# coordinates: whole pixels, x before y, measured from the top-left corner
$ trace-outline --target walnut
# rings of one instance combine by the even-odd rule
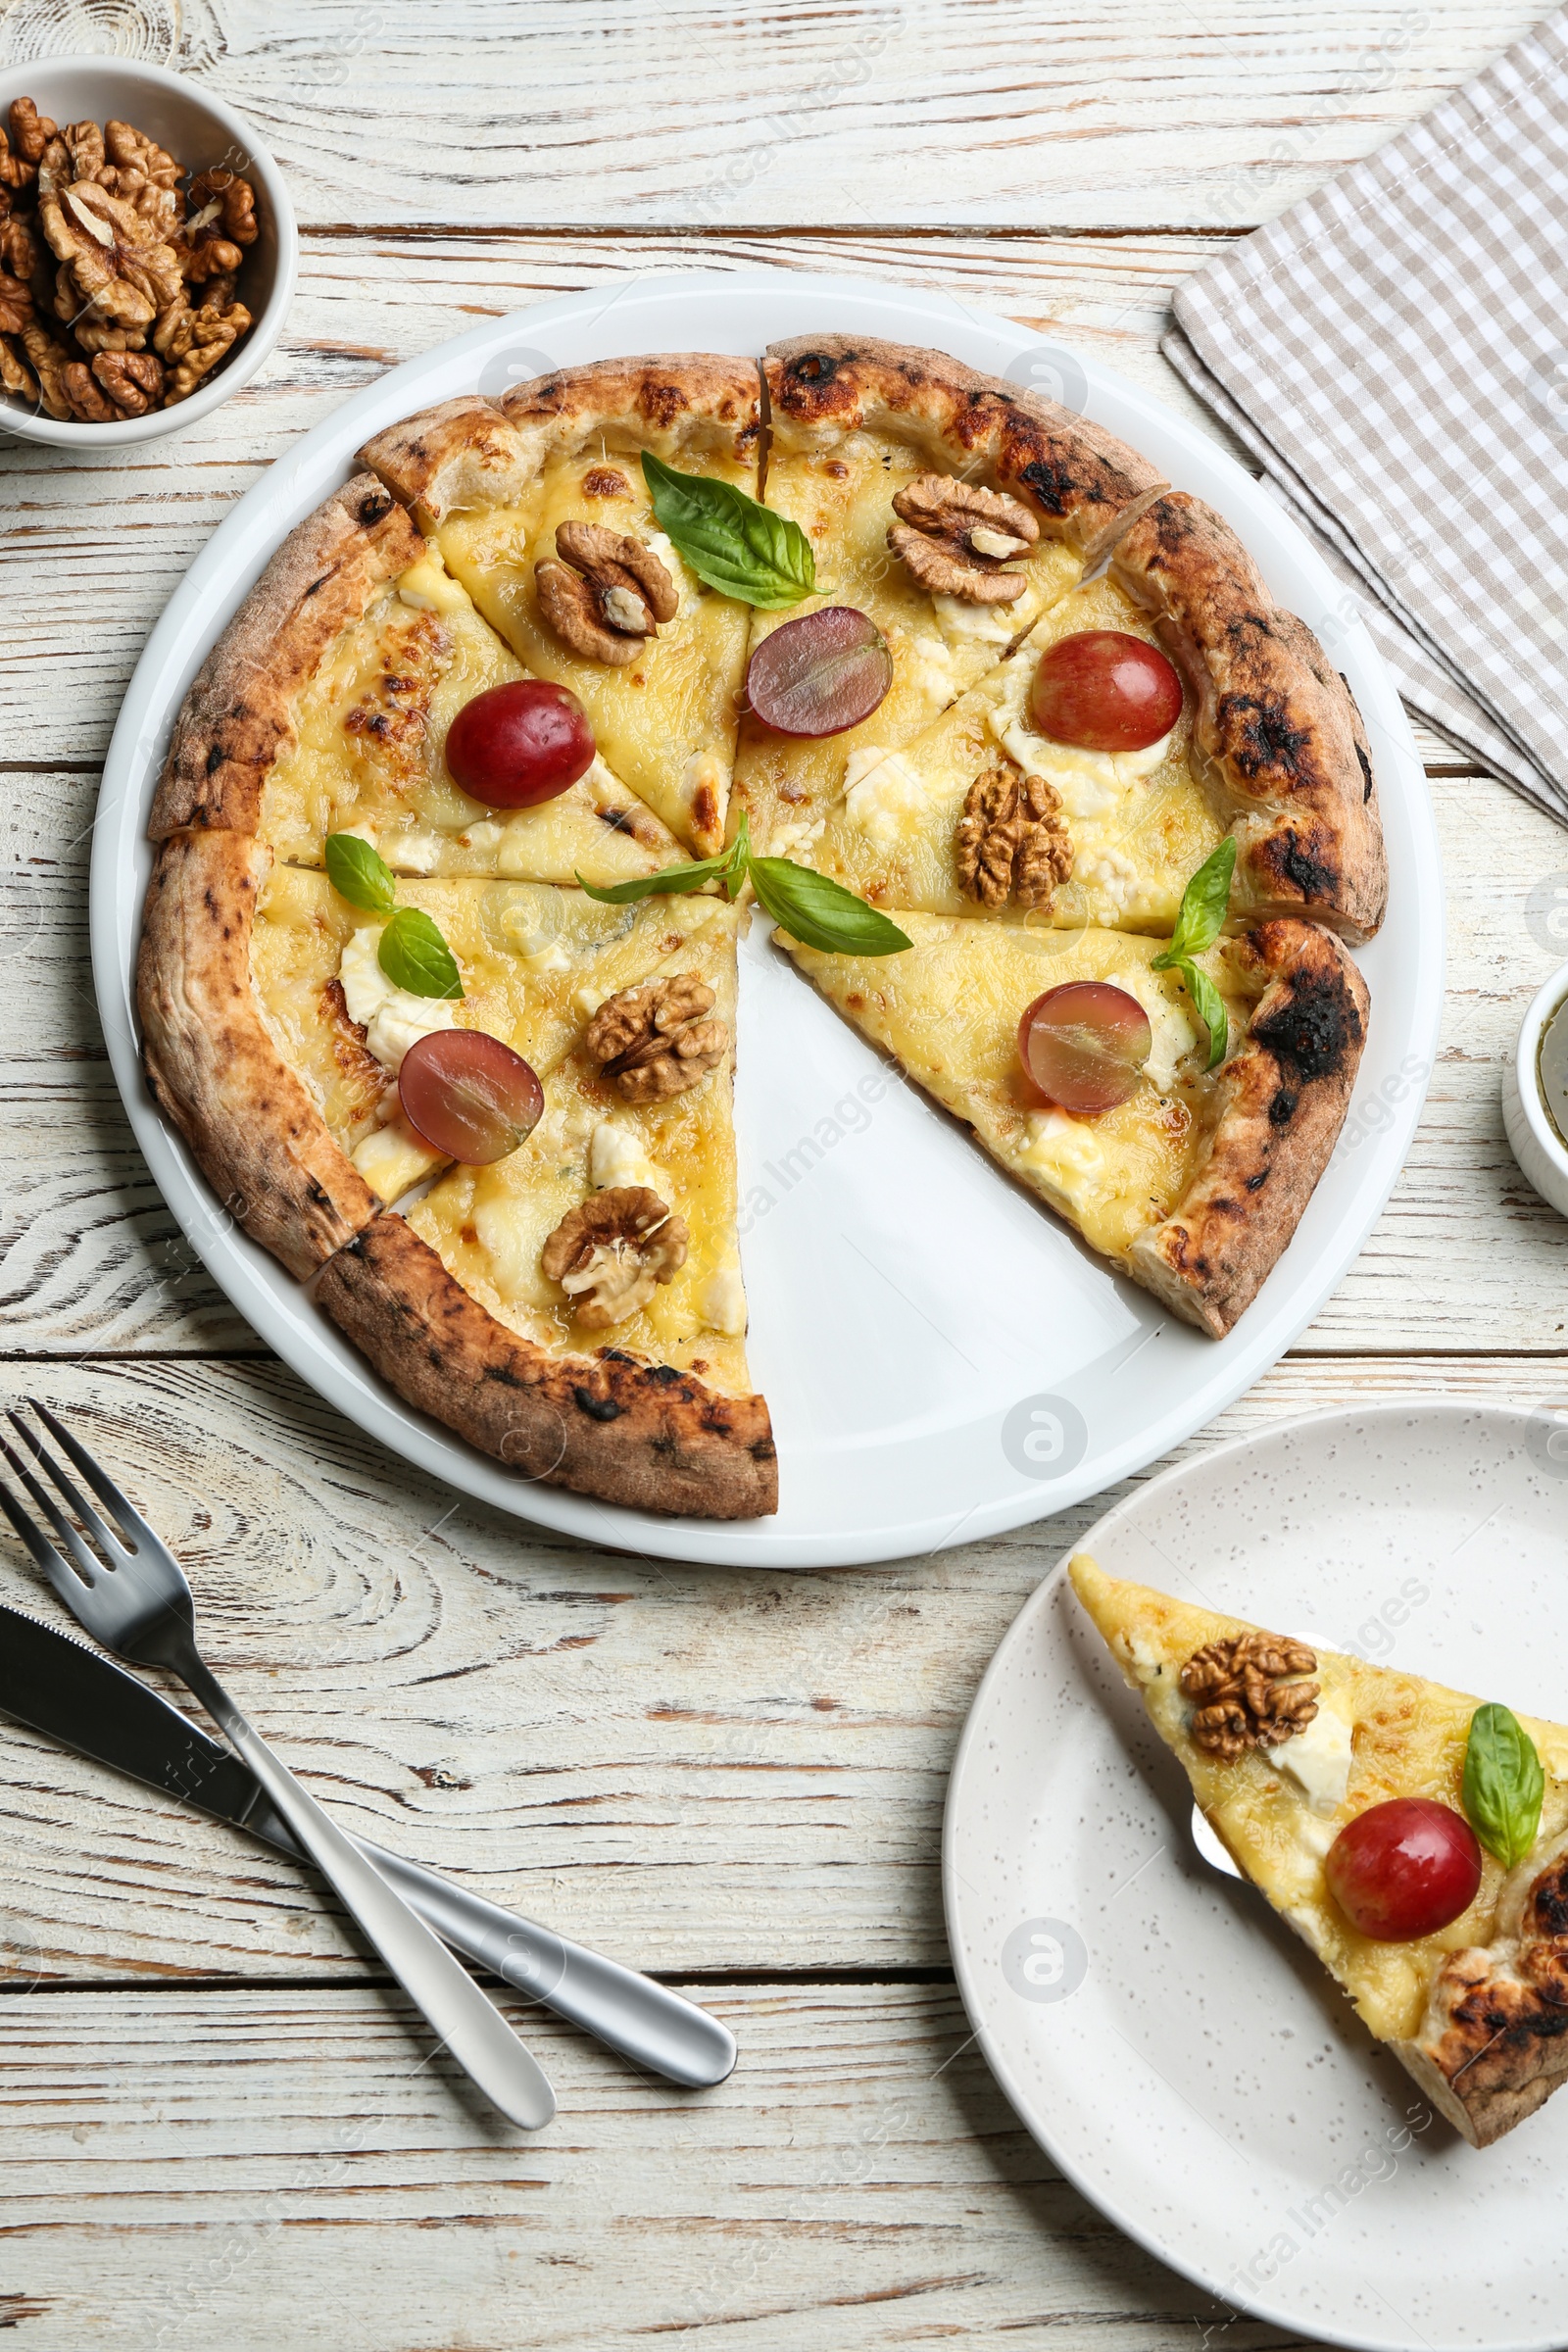
[[[181,174],[181,168],[175,159],[148,136],[123,121],[110,120],[105,124],[104,141],[108,162],[123,175],[118,185],[123,186],[124,175],[133,173],[143,180],[171,193],[176,191]]]
[[[1197,1651],[1180,1670],[1179,1687],[1184,1695],[1200,1703],[1191,1731],[1196,1745],[1229,1763],[1253,1746],[1274,1747],[1305,1728],[1316,1717],[1319,1684],[1299,1679],[1316,1672],[1317,1658],[1309,1646],[1268,1633],[1254,1632],[1219,1639]]]
[[[56,307],[62,318],[110,327],[125,336],[127,348],[142,348],[155,319],[184,298],[177,257],[130,205],[93,181],[74,181],[40,197],[39,221],[51,249],[62,265]]]
[[[21,218],[10,218],[0,224],[0,264],[11,276],[30,282],[39,267],[41,257],[39,241],[33,234],[30,224]]]
[[[220,363],[252,322],[250,312],[236,301],[221,310],[215,304],[205,304],[198,310],[175,310],[168,340],[154,336],[155,347],[165,359],[174,363],[168,379],[164,403],[167,408],[185,399]]]
[[[556,528],[557,561],[543,560],[535,567],[540,610],[551,626],[570,649],[585,657],[622,667],[636,662],[659,623],[673,619],[680,602],[667,570],[657,555],[637,538],[595,524],[568,522]]]
[[[142,415],[161,404],[165,382],[163,364],[153,352],[117,353],[105,350],[93,359],[90,371],[111,404],[116,417],[128,417]]]
[[[211,170],[193,177],[188,195],[194,214],[189,225],[196,228],[201,222],[201,216],[210,212],[220,237],[235,246],[248,247],[258,239],[259,225],[256,219],[254,187],[248,180],[226,170]]]
[[[0,386],[6,391],[18,395],[32,405],[39,401],[38,380],[9,340],[0,336]]]
[[[696,1086],[722,1062],[729,1046],[729,1032],[724,1020],[707,1018],[715,1001],[713,991],[693,974],[680,974],[618,992],[597,1010],[585,1034],[585,1051],[624,1100],[633,1102],[662,1102]]]
[[[74,182],[97,182],[107,159],[103,130],[94,121],[66,124],[60,133],[71,161],[72,177]]]
[[[35,318],[23,328],[21,338],[26,359],[37,379],[39,399],[46,413],[57,419],[69,420],[74,414],[64,379],[71,356]]]
[[[38,117],[34,103],[26,97],[13,102],[10,112],[10,136],[0,129],[0,183],[8,190],[18,191],[30,187],[37,175],[39,162],[49,141],[56,136],[57,126],[51,119]]]
[[[560,1284],[573,1302],[578,1320],[588,1329],[603,1329],[626,1319],[647,1305],[659,1285],[668,1283],[687,1257],[689,1239],[686,1224],[648,1187],[612,1187],[594,1195],[565,1215],[544,1245],[540,1263],[547,1278]]]
[[[902,521],[888,528],[888,545],[902,559],[918,583],[935,594],[948,594],[975,604],[1006,603],[1021,594],[1027,582],[1022,572],[1002,569],[1004,560],[1025,553],[1039,538],[1039,524],[1026,508],[1013,498],[935,473],[919,475],[894,496],[893,505]]]
[[[0,273],[0,333],[18,333],[33,318],[33,304],[30,289],[24,281],[5,273]]]
[[[970,787],[956,836],[958,876],[963,890],[987,907],[1001,906],[1011,898],[1026,908],[1049,910],[1056,887],[1070,878],[1074,852],[1060,816],[1061,797],[1044,776],[1024,773],[1010,761],[988,767]]]

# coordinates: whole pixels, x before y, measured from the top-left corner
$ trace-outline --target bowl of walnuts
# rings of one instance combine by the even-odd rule
[[[287,192],[276,167],[236,113],[173,73],[110,57],[35,61],[0,75],[0,433],[60,446],[122,447],[177,430],[205,416],[254,375],[276,345],[293,293],[298,239]]]

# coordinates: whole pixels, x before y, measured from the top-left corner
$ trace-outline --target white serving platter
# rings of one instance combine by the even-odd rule
[[[1423,775],[1395,687],[1338,584],[1283,511],[1210,440],[1136,386],[1016,324],[931,293],[795,271],[636,278],[492,321],[393,371],[311,433],[238,504],[192,565],[152,634],[124,699],[104,773],[92,862],[91,924],[96,989],[111,1059],[138,1141],[172,1210],[207,1267],[264,1341],[360,1428],[465,1494],[557,1530],[657,1557],[810,1569],[898,1558],[1008,1530],[1056,1510],[1148,1464],[1209,1420],[1273,1364],[1316,1312],[1361,1247],[1403,1162],[1436,1051],[1443,988],[1443,877]],[[149,853],[144,822],[176,710],[202,659],[287,531],[351,472],[353,453],[369,435],[416,409],[478,387],[493,393],[555,366],[645,352],[703,348],[753,356],[779,337],[834,329],[933,346],[1078,407],[1228,515],[1279,600],[1317,627],[1355,691],[1373,745],[1394,884],[1386,928],[1360,958],[1373,994],[1370,1039],[1346,1135],[1290,1249],[1239,1328],[1218,1346],[1176,1323],[1146,1295],[1110,1273],[832,1015],[755,926],[743,956],[737,1104],[752,1373],[770,1403],[780,1455],[781,1508],[773,1520],[726,1524],[633,1513],[523,1480],[407,1406],[381,1384],[283,1271],[230,1223],[145,1091],[137,1062],[131,981]]]
[[[1298,2335],[1384,2352],[1544,2352],[1564,2342],[1568,2245],[1560,2221],[1568,2148],[1568,2093],[1486,2152],[1470,2149],[1368,2033],[1314,1958],[1247,1884],[1215,1874],[1193,1850],[1190,1788],[1071,1592],[1061,1563],[1016,1618],[983,1679],[959,1743],[948,1796],[943,1848],[947,1921],[961,1992],[992,2068],[1022,2119],[1069,2178],[1127,2232],[1214,2295],[1199,2323],[1203,2344],[1223,2346],[1233,2309]],[[1555,1721],[1568,1712],[1568,1422],[1559,1398],[1533,1411],[1445,1400],[1337,1410],[1271,1427],[1164,1471],[1101,1521],[1082,1544],[1106,1571],[1464,1690]]]

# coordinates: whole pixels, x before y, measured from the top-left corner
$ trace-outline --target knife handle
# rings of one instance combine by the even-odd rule
[[[725,2080],[736,2065],[737,2042],[720,2021],[663,1985],[494,1904],[368,1841],[355,1840],[385,1878],[445,1940],[514,1987],[575,2023],[629,2059],[686,2087],[710,2087]]]

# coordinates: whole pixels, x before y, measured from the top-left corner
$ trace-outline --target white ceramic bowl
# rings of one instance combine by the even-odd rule
[[[1513,1060],[1505,1067],[1502,1084],[1502,1109],[1508,1141],[1520,1169],[1537,1193],[1563,1216],[1568,1217],[1568,1149],[1556,1131],[1543,1098],[1539,1074],[1539,1057],[1542,1036],[1546,1023],[1568,998],[1568,965],[1564,965],[1547,981],[1533,1000],[1520,1030]]]
[[[108,57],[37,60],[0,72],[0,121],[8,121],[12,100],[25,95],[56,122],[125,120],[154,138],[190,171],[223,167],[240,172],[255,187],[260,236],[246,254],[237,288],[255,322],[234,353],[185,403],[116,423],[90,424],[56,419],[9,395],[0,395],[0,434],[78,450],[126,448],[184,428],[204,417],[254,376],[276,346],[292,298],[297,272],[297,233],[287,189],[277,167],[240,116],[188,80],[160,67]]]

